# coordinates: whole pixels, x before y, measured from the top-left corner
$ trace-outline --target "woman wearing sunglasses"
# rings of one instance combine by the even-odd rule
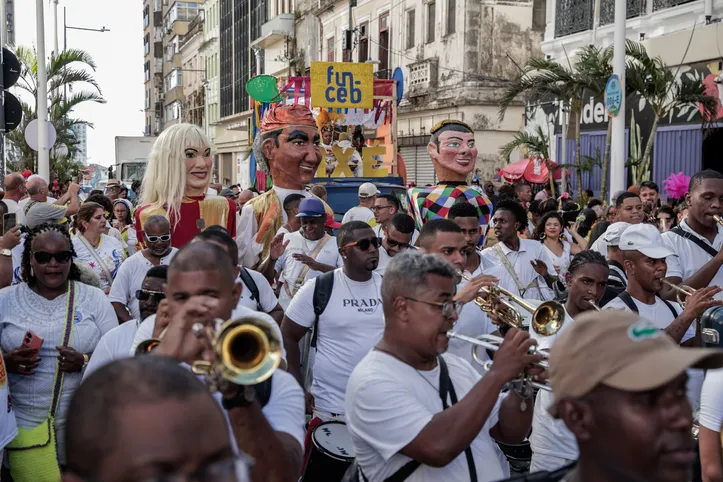
[[[14,410],[20,433],[9,446],[8,454],[12,463],[11,472],[15,480],[28,480],[21,471],[33,466],[50,466],[64,463],[64,435],[65,417],[70,400],[81,381],[83,370],[102,335],[117,325],[115,314],[108,300],[101,290],[79,282],[80,271],[73,261],[75,254],[72,241],[65,228],[57,224],[46,223],[31,229],[25,240],[21,265],[21,283],[0,290],[0,348],[4,354]],[[55,443],[58,449],[58,458],[48,456],[46,452],[26,448],[38,444],[37,439],[30,441],[28,432],[33,429],[42,432],[46,441],[48,430],[55,431]],[[54,413],[51,407],[54,397],[56,401]],[[0,379],[5,384],[4,372]],[[56,373],[64,375],[56,379]],[[0,438],[4,434],[0,427]]]
[[[137,234],[133,225],[133,212],[131,202],[126,199],[119,199],[113,202],[113,217],[114,215],[113,225],[121,234],[123,240],[126,245],[126,253],[128,257],[133,255],[136,251],[136,246],[138,242],[137,238]]]
[[[101,287],[105,294],[109,293],[118,269],[125,259],[125,253],[122,243],[116,239],[103,233],[106,225],[105,211],[102,205],[92,202],[85,202],[75,217],[75,228],[76,234],[73,238],[73,245],[78,257],[78,261],[91,267],[101,279]]]

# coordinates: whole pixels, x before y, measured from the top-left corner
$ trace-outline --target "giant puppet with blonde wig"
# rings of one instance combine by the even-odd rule
[[[153,214],[164,214],[170,221],[172,246],[179,248],[185,245],[197,234],[208,226],[217,225],[225,226],[231,235],[235,237],[236,227],[236,207],[233,201],[224,197],[207,195],[212,173],[212,160],[209,142],[201,129],[194,125],[182,123],[170,127],[164,130],[153,145],[143,180],[138,208],[135,214],[135,227],[139,244],[145,244],[142,228],[146,219]]]
[[[263,194],[247,202],[241,211],[239,231],[237,242],[239,249],[239,258],[243,266],[263,271],[269,261],[273,262],[271,255],[271,245],[274,238],[284,239],[276,236],[279,230],[288,220],[282,204],[288,195],[296,193],[306,197],[314,196],[304,188],[312,181],[325,154],[321,146],[318,127],[310,110],[305,105],[276,105],[267,110],[260,124],[260,128],[253,145],[254,154],[260,168],[270,173],[274,186]],[[330,208],[326,206],[327,213],[333,214]]]
[[[429,219],[446,218],[450,208],[457,202],[468,202],[476,208],[483,235],[492,213],[492,203],[478,186],[467,184],[467,178],[474,169],[478,152],[473,129],[463,122],[454,120],[444,120],[433,127],[427,149],[435,170],[438,184],[434,186],[408,188],[408,200],[411,212],[419,230]],[[479,244],[482,245],[485,236],[480,236]]]

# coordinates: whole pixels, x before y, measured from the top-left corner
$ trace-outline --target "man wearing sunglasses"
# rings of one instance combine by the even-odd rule
[[[412,239],[416,230],[413,218],[407,214],[403,213],[397,213],[392,218],[387,227],[386,234],[381,240],[381,246],[379,250],[379,263],[376,272],[382,275],[391,258],[403,251],[410,248],[413,242]]]
[[[391,194],[383,194],[377,196],[372,207],[377,225],[373,228],[376,234],[380,239],[384,239],[389,231],[392,218],[401,211],[399,199],[395,196]],[[412,234],[411,244],[415,246],[419,232],[415,229]]]
[[[140,289],[147,271],[154,266],[168,265],[179,249],[171,247],[171,231],[169,221],[163,215],[152,215],[147,218],[143,227],[143,237],[146,248],[134,254],[124,261],[119,269],[109,294],[109,299],[121,324],[133,319],[142,320],[139,304],[136,294]]]
[[[313,381],[307,398],[307,411],[312,411],[313,415],[307,436],[307,449],[310,431],[323,421],[344,420],[344,395],[348,378],[355,366],[381,337],[384,327],[384,318],[381,303],[381,275],[374,273],[378,262],[378,239],[367,223],[359,221],[353,221],[342,225],[337,236],[338,251],[343,259],[343,267],[333,271],[333,284],[328,303],[315,324],[313,295],[318,277],[306,283],[293,299],[287,310],[282,323],[282,333],[287,353],[289,370],[303,386],[300,364],[299,342],[314,325],[316,344]]]
[[[529,432],[533,412],[529,401],[525,403],[514,391],[500,397],[502,387],[543,357],[528,353],[534,342],[526,332],[510,330],[496,355],[490,371],[482,378],[466,361],[446,352],[449,340],[447,335],[457,320],[455,297],[457,278],[456,268],[437,256],[424,255],[410,250],[395,257],[386,271],[382,291],[385,326],[382,339],[358,364],[349,379],[346,394],[346,421],[354,445],[357,461],[366,479],[372,481],[400,479],[392,476],[403,467],[410,469],[406,482],[477,480],[481,482],[497,481],[505,477],[505,469],[498,455],[495,440],[507,443],[520,443]],[[440,401],[441,359],[447,372],[447,394]],[[440,219],[427,222],[420,235],[420,243],[431,223],[448,220]]]
[[[167,279],[168,265],[152,266],[147,272],[140,288],[134,293],[139,309],[140,317],[126,322],[111,330],[102,336],[92,355],[83,375],[84,380],[91,373],[114,360],[125,358],[129,357],[132,345],[138,328],[142,321],[156,314],[160,304],[165,297],[163,286]]]

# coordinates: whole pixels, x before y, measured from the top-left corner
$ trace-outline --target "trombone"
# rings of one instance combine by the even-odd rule
[[[473,300],[481,310],[495,315],[504,323],[516,329],[522,329],[522,317],[518,310],[507,300],[502,297],[503,295],[525,310],[532,314],[531,327],[535,333],[541,336],[552,336],[560,330],[565,320],[565,311],[563,305],[556,301],[546,301],[536,307],[502,287],[498,286],[489,286],[480,288],[479,292],[487,296],[478,296]],[[502,310],[494,309],[497,302],[503,306]],[[470,276],[460,273],[465,280],[470,281]]]
[[[504,339],[500,337],[492,335],[481,335],[475,338],[449,331],[446,335],[450,338],[458,339],[472,344],[472,354],[473,360],[487,371],[491,369],[493,362],[488,360],[484,360],[478,355],[477,350],[483,348],[492,351],[498,351]],[[522,376],[520,381],[532,387],[548,391],[553,391],[548,383],[535,381],[528,377]],[[534,364],[544,369],[549,369],[549,364],[547,360],[549,353],[534,346],[531,346],[529,353],[533,354],[543,355],[546,359]]]

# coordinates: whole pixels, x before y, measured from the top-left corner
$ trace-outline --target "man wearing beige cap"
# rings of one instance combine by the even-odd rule
[[[650,321],[660,329],[664,330],[675,342],[688,346],[700,345],[695,340],[697,332],[695,322],[706,309],[722,303],[711,298],[722,289],[718,287],[709,287],[699,290],[688,298],[683,309],[678,303],[665,300],[656,295],[663,287],[662,280],[667,270],[666,259],[673,252],[665,245],[656,226],[648,224],[637,224],[627,228],[621,236],[619,247],[622,251],[624,265],[628,279],[628,285],[625,291],[605,306],[605,309],[613,309],[633,312]],[[702,372],[692,372],[689,395],[691,402],[694,406],[698,406],[703,376]]]
[[[105,191],[105,195],[112,201],[119,199],[121,191],[121,182],[117,179],[109,179],[107,183]]]
[[[373,228],[376,224],[374,214],[371,209],[379,192],[376,186],[372,183],[364,183],[360,185],[358,192],[359,205],[349,209],[342,219],[342,225],[350,221],[361,221],[366,223]]]
[[[686,482],[690,480],[695,459],[694,443],[691,435],[692,411],[685,394],[687,378],[686,370],[690,368],[710,369],[723,366],[723,351],[712,349],[684,349],[650,322],[637,315],[612,311],[604,311],[584,315],[557,338],[550,355],[549,380],[557,399],[548,410],[556,417],[562,419],[577,441],[580,453],[577,465],[563,477],[542,474],[533,480],[572,482]]]

